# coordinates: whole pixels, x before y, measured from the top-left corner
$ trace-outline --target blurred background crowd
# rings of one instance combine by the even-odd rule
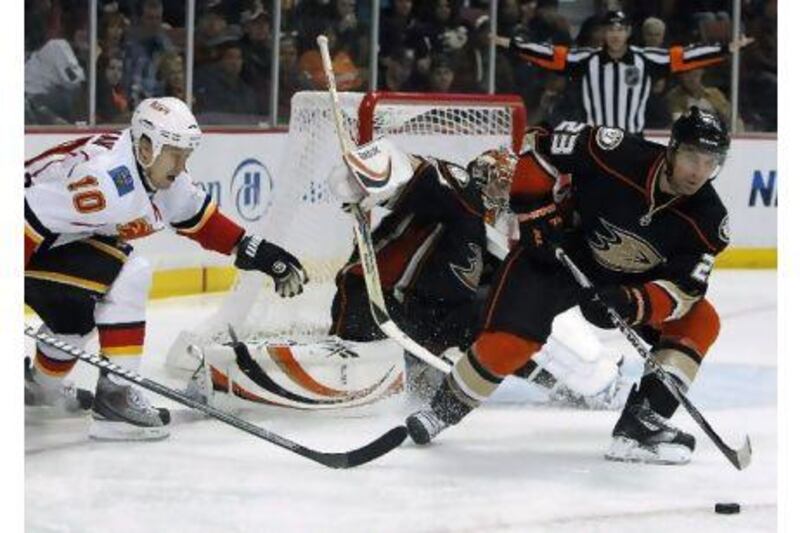
[[[265,126],[288,123],[290,98],[298,90],[325,90],[325,78],[314,38],[323,32],[329,39],[339,89],[355,91],[379,90],[448,93],[513,93],[523,96],[531,123],[581,119],[580,84],[566,75],[536,66],[497,47],[492,80],[490,65],[491,32],[489,0],[33,0],[25,0],[25,119],[27,125],[114,124],[127,122],[133,109],[144,97],[170,95],[189,100],[201,124]],[[608,11],[623,10],[631,23],[630,45],[667,48],[677,44],[730,42],[734,25],[734,0],[497,0],[497,34],[531,42],[578,47],[603,47],[604,19]],[[741,0],[741,31],[756,40],[740,51],[737,131],[777,131],[777,0]],[[718,65],[671,75],[655,81],[647,104],[645,128],[664,129],[690,105],[700,105],[731,121],[732,68],[730,60]],[[96,46],[92,47],[92,7],[96,5]],[[377,37],[373,37],[373,20],[379,19]],[[273,110],[273,87],[277,88],[277,104]],[[372,16],[376,4],[380,15]]]

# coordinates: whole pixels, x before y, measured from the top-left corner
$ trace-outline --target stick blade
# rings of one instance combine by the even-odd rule
[[[338,453],[325,453],[321,452],[313,454],[310,458],[328,467],[338,469],[344,469],[362,465],[386,454],[401,445],[407,437],[408,433],[405,426],[396,426],[373,441],[357,449],[351,451]]]
[[[736,451],[734,456],[729,458],[734,465],[738,470],[742,470],[746,468],[750,465],[752,456],[752,448],[749,435],[746,435],[744,444]]]

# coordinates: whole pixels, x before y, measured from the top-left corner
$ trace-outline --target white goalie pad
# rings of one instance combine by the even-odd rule
[[[210,389],[205,399],[213,406],[223,409],[245,408],[260,404],[272,405],[307,410],[334,409],[368,404],[403,390],[404,369],[402,351],[395,343],[389,340],[370,342],[353,342],[331,337],[324,340],[306,343],[282,340],[245,344],[247,352],[237,352],[229,345],[217,345],[206,347],[202,352],[205,369],[210,378]]]
[[[543,348],[536,356],[535,361],[571,390],[581,395],[592,396],[608,389],[620,378],[618,363],[620,359],[619,355],[610,354],[604,347],[583,317],[576,306],[557,316],[553,324],[551,335]]]
[[[351,181],[359,190],[357,196],[361,197],[360,205],[363,209],[367,210],[393,197],[400,187],[406,184],[413,175],[413,169],[409,156],[388,139],[382,137],[360,146],[344,155],[344,160],[351,173]],[[341,187],[332,185],[332,190],[341,192]]]

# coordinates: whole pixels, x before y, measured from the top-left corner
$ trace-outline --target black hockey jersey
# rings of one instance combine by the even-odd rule
[[[533,129],[529,131],[512,188],[512,208],[521,213],[541,199],[543,193],[551,196],[568,210],[575,223],[574,230],[565,247],[587,270],[597,284],[643,284],[651,298],[655,317],[664,320],[680,318],[706,293],[708,279],[716,256],[726,247],[729,239],[727,211],[710,182],[690,197],[674,197],[661,192],[657,183],[659,174],[666,163],[666,147],[625,133],[618,129],[566,122],[554,130]]]
[[[456,305],[473,300],[483,269],[483,254],[486,247],[486,236],[484,226],[484,211],[480,191],[463,168],[452,163],[436,159],[425,159],[416,170],[413,176],[400,192],[385,205],[389,212],[372,233],[383,290],[389,292],[402,303],[409,298],[432,305]],[[351,274],[362,275],[357,252],[354,251],[348,264],[340,271],[339,276]]]

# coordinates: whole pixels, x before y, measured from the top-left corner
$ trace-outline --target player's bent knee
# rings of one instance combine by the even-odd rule
[[[115,280],[108,294],[112,298],[121,300],[140,301],[146,300],[152,281],[152,268],[148,260],[140,256],[136,256],[128,260],[123,267],[118,276]]]
[[[701,357],[705,355],[716,340],[719,334],[721,326],[719,316],[714,307],[708,300],[704,298],[695,303],[690,311],[680,319],[665,323],[663,330],[663,336],[689,346],[698,353]]]
[[[141,257],[136,256],[127,261],[104,298],[98,302],[95,313],[95,320],[100,324],[127,322],[137,322],[144,321],[146,304],[152,280],[152,271],[149,261]]]
[[[478,360],[482,366],[494,374],[500,376],[509,375],[521,367],[541,348],[541,344],[506,332],[494,331],[481,333],[475,343],[475,352]]]

